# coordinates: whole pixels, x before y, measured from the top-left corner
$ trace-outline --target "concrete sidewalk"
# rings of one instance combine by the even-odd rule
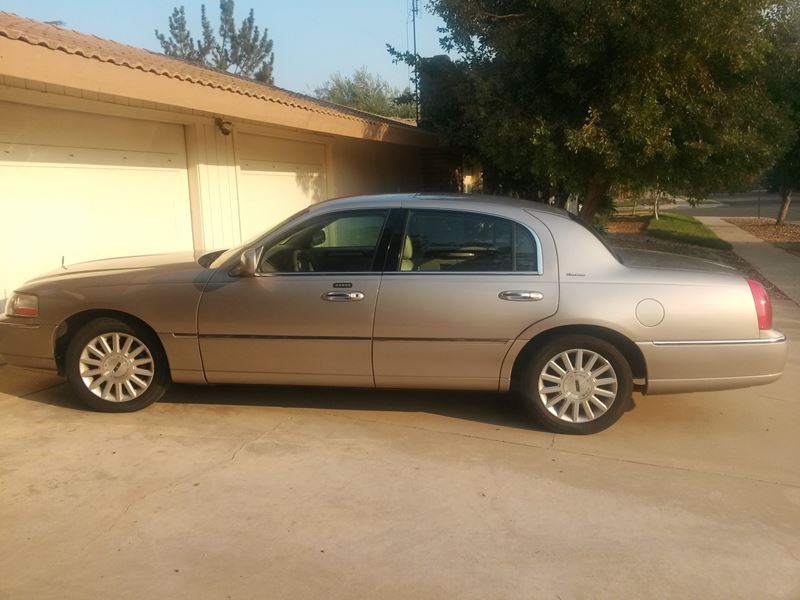
[[[722,239],[732,244],[734,251],[740,256],[751,264],[765,277],[796,303],[800,305],[800,259],[792,254],[774,246],[738,227],[718,217],[704,217],[698,216],[697,219],[707,226]]]

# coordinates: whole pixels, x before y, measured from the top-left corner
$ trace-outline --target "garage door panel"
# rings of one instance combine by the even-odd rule
[[[45,166],[56,168],[60,167],[69,168],[79,167],[88,168],[97,167],[101,168],[108,167],[127,169],[166,169],[185,168],[185,159],[180,152],[158,152],[89,148],[78,146],[61,146],[0,142],[0,155],[4,164],[16,162],[18,166],[33,167]]]
[[[270,228],[294,213],[326,197],[326,187],[324,165],[325,145],[245,134],[240,134],[237,138],[239,209],[242,238],[246,239]]]
[[[244,239],[250,238],[280,222],[312,203],[322,199],[322,175],[317,171],[270,170],[272,171],[246,171],[240,179],[239,191],[240,199],[240,212],[242,235]]]
[[[6,104],[0,108],[3,115],[0,130],[0,180],[2,184],[0,234],[0,256],[17,258],[0,262],[0,297],[7,295],[15,286],[41,272],[57,268],[63,259],[67,264],[106,257],[188,250],[192,248],[192,230],[182,126]],[[47,132],[38,131],[31,118],[55,128]],[[15,113],[20,126],[15,131],[11,124]]]
[[[132,151],[184,153],[185,144],[182,127],[174,124],[124,118],[24,105],[15,103],[0,102],[0,141],[47,146],[79,146],[84,148],[117,149]]]
[[[324,161],[325,149],[324,145],[320,143],[307,142],[275,137],[262,136],[243,133],[236,136],[237,153],[240,161],[249,160],[276,161],[288,163],[321,165]]]

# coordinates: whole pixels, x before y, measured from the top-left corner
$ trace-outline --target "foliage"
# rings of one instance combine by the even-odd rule
[[[272,40],[268,37],[266,29],[262,32],[256,24],[252,8],[237,30],[234,18],[234,0],[220,0],[220,16],[219,37],[216,37],[206,13],[205,5],[201,5],[201,37],[195,41],[187,26],[184,6],[176,7],[169,18],[169,36],[165,35],[156,30],[155,34],[160,43],[165,54],[183,59],[196,64],[222,70],[270,84],[273,82],[273,71],[274,57]]]
[[[660,218],[652,217],[647,228],[647,233],[652,236],[673,241],[720,249],[731,249],[731,244],[719,238],[708,228],[696,219],[690,216],[672,213],[661,213]]]
[[[800,5],[796,2],[788,2],[776,8],[769,14],[770,28],[774,41],[769,71],[769,86],[770,94],[774,101],[782,105],[791,118],[791,124],[788,130],[787,142],[780,156],[769,172],[767,179],[768,187],[778,190],[782,198],[782,203],[776,223],[781,226],[787,215],[792,193],[800,188]]]
[[[782,142],[785,122],[782,108],[768,97],[764,73],[772,43],[764,24],[771,0],[674,0],[666,3],[644,0],[431,0],[429,7],[444,19],[443,47],[460,57],[447,66],[445,58],[418,60],[421,83],[422,118],[456,148],[481,161],[485,169],[485,180],[492,191],[538,197],[566,191],[582,195],[585,216],[592,216],[609,187],[620,185],[630,189],[652,188],[698,196],[712,189],[742,187],[770,163]],[[433,81],[435,90],[425,89]]]
[[[335,73],[321,86],[315,89],[314,95],[318,98],[341,105],[383,116],[406,118],[415,118],[416,112],[413,96],[409,90],[401,91],[394,88],[379,76],[368,72],[365,67],[355,71],[352,76],[344,76],[339,73]]]

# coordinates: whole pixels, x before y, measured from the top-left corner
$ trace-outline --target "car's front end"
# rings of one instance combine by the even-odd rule
[[[0,317],[0,361],[23,368],[63,373],[63,343],[91,317],[116,316],[146,323],[159,337],[177,370],[187,371],[189,381],[196,379],[190,372],[201,371],[196,349],[185,348],[187,342],[173,336],[172,332],[193,333],[196,326],[196,306],[203,287],[211,272],[198,253],[184,253],[119,258],[75,264],[37,277],[19,287],[6,299],[4,311]]]
[[[0,317],[0,360],[19,367],[55,372],[57,369],[53,353],[54,334],[58,324],[48,324],[41,321],[39,311],[39,298],[38,294],[16,292],[6,300],[4,312]]]

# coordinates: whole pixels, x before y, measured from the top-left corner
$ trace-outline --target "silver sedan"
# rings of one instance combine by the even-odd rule
[[[724,267],[684,257],[642,253],[617,256],[598,235],[566,212],[527,201],[476,196],[408,194],[337,199],[316,204],[238,248],[202,254],[129,257],[78,264],[31,280],[8,299],[0,325],[0,354],[11,364],[65,375],[78,398],[94,409],[112,412],[139,410],[161,398],[171,381],[198,384],[234,383],[516,391],[539,424],[559,433],[592,433],[608,427],[624,413],[634,389],[651,394],[734,388],[770,383],[782,375],[786,357],[786,338],[772,327],[771,303],[762,285]]]

